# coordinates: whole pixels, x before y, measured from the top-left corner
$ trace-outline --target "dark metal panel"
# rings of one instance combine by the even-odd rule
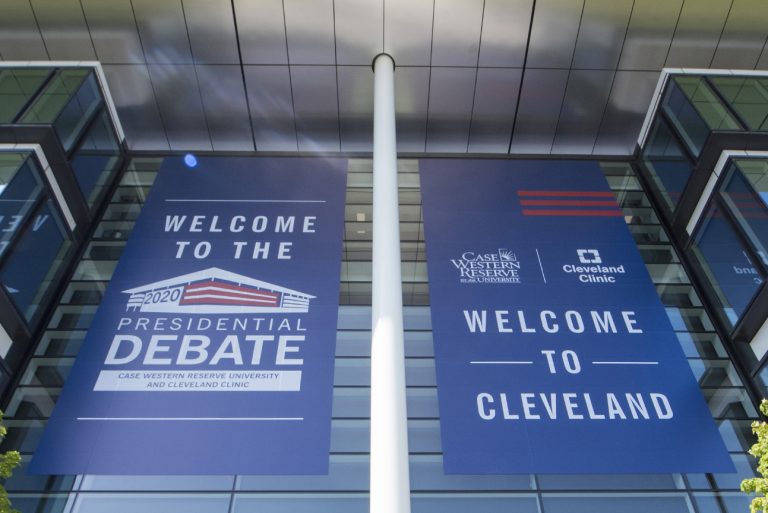
[[[232,8],[230,0],[183,0],[183,6],[193,55],[195,62],[209,64],[238,64],[239,60]]]
[[[627,28],[634,0],[587,0],[585,6],[577,40],[573,63],[573,68],[592,69],[615,69],[619,59]]]
[[[194,66],[190,65],[149,65],[149,71],[157,97],[161,115],[170,145],[171,150],[212,150],[210,136],[207,127]]]
[[[477,66],[483,11],[483,0],[435,0],[432,52],[432,66]]]
[[[383,51],[383,0],[335,0],[335,18],[336,52],[339,65],[366,65],[370,67],[373,57]]]
[[[82,5],[96,52],[98,60],[105,64],[144,64],[144,57],[130,0],[81,0]]]
[[[370,66],[340,67],[338,69],[341,142],[341,151],[372,151],[373,131],[373,73]]]
[[[533,0],[485,0],[485,4],[482,27],[479,65],[490,67],[522,67],[524,61]]]
[[[619,69],[628,70],[660,70],[664,65],[680,11],[684,0],[667,0],[663,2],[659,2],[652,0],[636,0],[630,20],[619,64]]]
[[[531,31],[527,66],[533,68],[558,68],[565,69],[570,67],[579,26],[584,0],[537,0]]]
[[[551,153],[562,154],[591,154],[593,149],[614,76],[614,71],[590,70],[572,70],[569,77],[562,109]]]
[[[433,0],[385,0],[384,7],[384,51],[392,55],[397,66],[430,66],[431,52],[433,9]]]
[[[429,67],[398,67],[394,74],[397,145],[397,150],[401,152],[424,152],[426,141],[426,129],[429,88]]]
[[[248,64],[288,64],[284,16],[282,0],[234,0],[237,24],[243,63]]]
[[[80,4],[77,0],[32,0],[32,6],[50,58],[54,60],[94,60],[96,56]]]
[[[291,64],[335,64],[334,20],[333,15],[333,0],[284,0],[285,20],[289,58]]]
[[[709,67],[716,47],[724,26],[727,14],[733,0],[697,0],[684,3],[666,62],[666,67]]]
[[[517,114],[515,128],[512,140],[511,153],[537,153],[546,154],[550,153],[568,78],[568,70],[527,69],[524,75],[519,109]]]
[[[299,151],[339,151],[340,147],[337,93],[337,85],[336,68],[331,66],[290,66]]]
[[[660,74],[653,71],[617,71],[603,119],[598,134],[593,153],[599,155],[629,155],[633,153],[636,145],[638,136],[641,128]]]
[[[726,68],[753,69],[757,64],[768,34],[768,2],[761,0],[735,0],[729,14],[712,63],[712,68]]]
[[[0,16],[0,53],[4,60],[44,60],[49,58],[41,34],[37,27],[32,9],[28,0],[3,0],[2,7],[2,16]]]
[[[482,153],[507,153],[508,149],[520,86],[521,69],[479,68],[474,95],[474,101],[468,151]]]
[[[131,0],[133,5],[140,36],[148,64],[192,64],[192,59],[181,0]]]
[[[222,151],[233,150],[249,151],[254,150],[253,139],[240,66],[226,65],[197,65],[197,73],[201,91],[203,105],[212,144],[214,151]]]
[[[246,85],[251,115],[251,122],[257,149],[261,151],[298,151],[295,127],[291,84],[288,66],[244,66]]]
[[[467,152],[475,79],[477,68],[447,68],[433,67],[431,71],[426,146],[426,152]]]
[[[134,150],[170,150],[169,146],[160,116],[148,70],[146,65],[104,65],[104,70],[120,121],[125,133],[128,148]]]

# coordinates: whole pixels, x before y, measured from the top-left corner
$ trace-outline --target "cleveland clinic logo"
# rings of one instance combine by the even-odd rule
[[[315,296],[282,287],[213,267],[208,269],[163,280],[123,291],[129,295],[126,307],[126,311],[175,313],[207,314],[220,313],[304,313],[308,311],[309,303]]]
[[[602,260],[600,256],[599,251],[595,249],[577,249],[577,253],[580,263],[585,264],[601,264]]]
[[[625,270],[623,265],[613,266],[605,265],[598,249],[576,249],[576,256],[578,257],[579,265],[571,264],[566,264],[562,266],[563,271],[569,274],[576,274],[579,281],[583,283],[608,284],[616,283],[617,275],[624,274]]]
[[[459,279],[461,283],[488,284],[513,284],[520,283],[520,264],[515,253],[510,250],[501,248],[493,252],[484,252],[466,251],[457,259],[450,259],[453,266],[459,271]]]

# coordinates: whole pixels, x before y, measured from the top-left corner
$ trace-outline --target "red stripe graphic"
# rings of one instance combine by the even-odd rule
[[[518,196],[524,196],[528,197],[533,196],[543,196],[580,197],[607,197],[614,198],[614,194],[609,191],[545,191],[539,190],[537,191],[522,190],[518,191]]]
[[[228,298],[215,298],[207,297],[205,298],[183,298],[179,304],[182,305],[207,304],[212,305],[230,305],[253,306],[278,306],[276,301],[269,302],[261,301],[254,301],[244,300],[240,298],[226,299]]]
[[[545,209],[537,210],[523,209],[523,216],[590,216],[613,217],[619,217],[623,216],[623,212],[619,210],[584,210],[562,209]]]
[[[193,283],[187,286],[186,290],[191,292],[208,289],[225,290],[234,293],[239,293],[248,295],[267,296],[271,297],[276,296],[276,293],[269,291],[262,290],[250,287],[241,286],[230,283],[211,281]]]
[[[519,190],[518,194],[521,206],[526,207],[576,207],[578,208],[523,208],[523,216],[568,216],[591,217],[620,217],[624,214],[617,206],[613,192],[609,191],[555,191],[533,190]],[[606,207],[605,209],[583,208],[578,207]],[[575,199],[561,199],[563,198],[577,198]]]
[[[272,306],[278,306],[280,294],[270,291],[261,290],[254,288],[241,286],[230,283],[211,281],[192,283],[186,286],[179,305],[202,304]]]
[[[597,206],[616,207],[616,202],[613,200],[520,200],[521,205],[526,206]]]

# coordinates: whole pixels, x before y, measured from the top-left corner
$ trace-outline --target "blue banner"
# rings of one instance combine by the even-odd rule
[[[33,460],[31,470],[40,474],[325,474],[328,470],[333,372],[338,304],[346,173],[346,161],[338,159],[278,158],[212,158],[166,159],[107,290]]]
[[[444,160],[421,160],[421,186],[427,249],[433,331],[445,473],[456,474],[733,472],[732,464],[613,195],[595,162],[542,161]]]

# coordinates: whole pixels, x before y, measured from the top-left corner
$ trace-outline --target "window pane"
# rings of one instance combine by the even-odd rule
[[[49,200],[38,209],[28,224],[19,241],[0,272],[0,280],[23,315],[29,322],[34,318],[39,306],[43,305],[53,291],[49,288],[59,269],[70,246],[70,240],[67,233],[62,226],[52,202]]]
[[[764,192],[753,189],[752,182],[765,189],[767,185],[764,172],[768,171],[766,167],[767,161],[755,161],[741,160],[731,165],[721,192],[722,198],[751,243],[762,258],[764,263],[768,264],[768,207],[765,202],[768,197],[768,190]],[[742,168],[746,169],[749,174],[742,173]]]
[[[138,512],[145,513],[228,513],[230,499],[229,495],[220,494],[216,495],[210,494],[118,494],[107,493],[103,494],[79,494],[72,511],[74,513],[134,513]]]
[[[10,242],[23,224],[24,220],[34,206],[42,190],[42,186],[36,163],[31,157],[20,154],[8,154],[0,153],[0,256],[5,252]]]
[[[734,110],[747,125],[748,130],[761,131],[768,129],[768,91],[766,79],[754,77],[732,77],[716,76],[709,79]]]
[[[692,249],[704,272],[720,300],[721,308],[729,322],[735,323],[748,306],[763,280],[758,270],[752,263],[744,246],[732,227],[719,208],[715,206],[709,210],[699,231]]]
[[[11,123],[16,117],[24,106],[43,83],[52,70],[47,68],[23,68],[19,69],[8,69],[0,71],[0,123]]]
[[[118,143],[113,133],[107,111],[102,111],[88,131],[81,145],[75,153],[71,162],[78,184],[89,205],[93,206],[107,182],[114,174],[120,156]]]
[[[90,72],[88,69],[80,68],[60,69],[31,106],[21,119],[22,123],[38,124],[42,123],[49,124],[53,123],[70,99],[77,91]]]
[[[594,494],[571,494],[543,495],[543,502],[544,510],[548,513],[647,513],[651,511],[669,513],[689,513],[693,511],[685,494],[649,494],[606,494],[602,495]]]
[[[654,126],[643,152],[643,163],[659,191],[668,212],[672,211],[678,203],[693,170],[693,166],[690,160],[680,146],[666,123],[659,119]]]
[[[69,151],[93,113],[101,103],[100,91],[94,74],[91,69],[76,68],[60,69],[29,110],[22,118],[22,122],[36,124],[53,124],[65,150]]]
[[[413,513],[513,513],[539,513],[536,496],[523,495],[479,493],[468,495],[447,495],[442,496],[427,494],[414,495],[411,500]]]
[[[698,157],[707,137],[712,130],[740,130],[740,126],[708,86],[705,79],[699,76],[674,76],[670,82],[662,102],[663,109],[670,118],[676,131],[682,138],[693,155]]]

